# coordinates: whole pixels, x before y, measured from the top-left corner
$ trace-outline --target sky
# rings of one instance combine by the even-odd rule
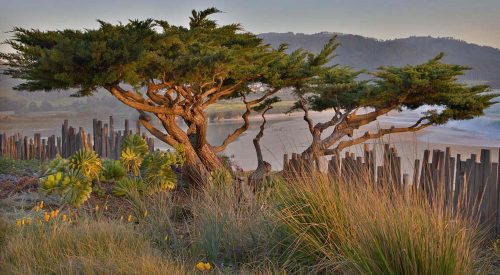
[[[60,0],[0,0],[0,41],[10,38],[9,32],[14,26],[47,30],[74,28],[80,29],[97,27],[97,19],[114,23],[125,22],[129,19],[143,19],[150,18],[166,20],[175,25],[187,25],[191,9],[202,9],[213,6],[225,12],[214,17],[220,24],[241,23],[246,30],[256,33],[271,32],[286,32],[315,33],[324,31],[356,34],[381,39],[391,39],[415,36],[452,37],[472,43],[500,48],[500,0],[350,0],[346,1],[330,0],[228,0],[212,1],[176,0],[84,0],[80,1]],[[0,51],[10,51],[6,45],[0,45]]]

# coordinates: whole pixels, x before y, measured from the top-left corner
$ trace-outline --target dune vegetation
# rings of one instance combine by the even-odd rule
[[[321,174],[299,179],[285,178],[278,173],[273,174],[254,190],[250,190],[238,175],[226,169],[215,171],[207,182],[195,188],[190,185],[183,185],[181,177],[177,177],[177,165],[182,163],[182,150],[165,153],[144,151],[140,138],[132,135],[122,148],[124,152],[120,161],[100,160],[92,151],[76,153],[67,160],[60,158],[40,165],[39,198],[33,203],[9,204],[9,197],[1,201],[0,238],[0,272],[7,274],[174,274],[201,273],[237,273],[290,274],[299,273],[384,274],[483,274],[498,272],[499,249],[477,224],[459,211],[448,211],[443,200],[435,200],[431,206],[422,194],[374,187],[370,182],[344,182]],[[23,161],[1,160],[17,170]],[[151,168],[162,172],[151,176]]]

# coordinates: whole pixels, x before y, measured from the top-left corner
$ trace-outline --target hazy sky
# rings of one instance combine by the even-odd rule
[[[500,0],[349,0],[345,1],[331,0],[247,0],[205,1],[183,0],[172,1],[166,0],[84,0],[80,1],[60,0],[0,0],[0,37],[2,41],[9,37],[8,31],[15,26],[44,29],[83,28],[97,27],[96,18],[111,22],[150,18],[165,19],[174,24],[187,24],[190,12],[193,8],[198,9],[214,6],[225,12],[215,17],[220,23],[229,23],[240,22],[246,30],[257,33],[266,32],[293,32],[314,33],[324,31],[358,34],[365,36],[386,39],[413,36],[441,36],[458,38],[470,42],[500,48]],[[6,45],[1,45],[0,49],[7,50]]]

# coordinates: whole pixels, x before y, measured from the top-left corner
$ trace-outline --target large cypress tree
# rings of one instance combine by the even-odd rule
[[[253,34],[243,31],[238,24],[218,26],[209,16],[220,11],[213,7],[202,11],[193,11],[188,28],[181,26],[174,26],[163,20],[137,20],[115,25],[101,21],[98,29],[49,31],[15,28],[12,39],[6,42],[16,51],[0,54],[9,67],[3,72],[11,77],[26,80],[15,89],[31,91],[74,90],[76,96],[89,96],[102,88],[125,104],[138,111],[141,123],[155,137],[172,146],[182,145],[186,153],[186,171],[196,180],[221,166],[216,155],[248,129],[252,107],[286,87],[292,88],[299,99],[295,107],[304,110],[304,116],[313,138],[312,145],[303,153],[316,157],[333,154],[346,147],[387,134],[419,130],[433,124],[442,124],[451,119],[468,119],[481,114],[491,103],[492,96],[482,94],[489,89],[485,86],[470,87],[459,83],[456,78],[469,68],[442,63],[442,54],[422,65],[401,67],[383,67],[373,74],[372,81],[362,81],[357,78],[361,72],[344,67],[327,65],[331,60],[337,45],[332,38],[317,56],[299,49],[287,55],[285,46],[273,49]],[[207,143],[207,122],[205,111],[208,106],[228,97],[241,97],[247,110],[242,114],[243,124],[217,145]],[[423,105],[441,106],[426,113],[413,125],[407,127],[383,129],[374,133],[366,133],[360,137],[353,137],[354,130],[373,121],[378,117],[393,110],[413,109]],[[314,124],[308,114],[309,108],[320,111],[330,109],[335,111],[330,121]],[[184,130],[178,125],[178,119],[182,119],[189,129]],[[158,119],[163,129],[154,126],[152,119]],[[321,134],[333,128],[332,133],[325,137]],[[257,95],[247,100],[252,93]]]
[[[159,20],[130,21],[126,24],[112,24],[101,21],[99,29],[47,31],[33,29],[15,28],[12,39],[6,42],[16,51],[12,53],[2,53],[0,57],[7,61],[8,69],[3,73],[26,81],[14,88],[29,91],[76,90],[74,96],[88,96],[103,88],[123,103],[138,111],[141,123],[149,132],[162,141],[174,147],[182,145],[186,153],[186,167],[189,175],[197,178],[221,166],[216,154],[222,150],[249,128],[249,116],[252,108],[284,87],[292,86],[298,81],[318,74],[328,60],[323,58],[331,53],[332,41],[325,49],[325,53],[316,58],[302,53],[285,54],[285,47],[274,49],[264,43],[253,34],[243,31],[238,24],[218,26],[209,16],[220,11],[213,7],[202,11],[193,10],[188,27],[170,25],[167,21]],[[207,123],[205,109],[219,100],[231,97],[241,97],[246,107],[243,117],[244,123],[218,145],[207,143]],[[251,100],[246,100],[245,95],[257,92],[256,83],[260,92]],[[178,125],[178,117],[189,127],[185,131]],[[158,119],[164,129],[157,129],[151,119]]]

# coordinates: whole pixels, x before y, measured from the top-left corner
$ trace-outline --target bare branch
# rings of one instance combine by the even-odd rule
[[[249,128],[250,124],[249,117],[251,113],[251,106],[258,104],[270,96],[274,94],[280,90],[278,87],[267,92],[261,97],[252,101],[246,101],[245,95],[242,95],[243,101],[245,104],[246,111],[242,116],[244,123],[241,127],[237,128],[233,133],[226,137],[222,144],[213,148],[215,152],[220,152],[224,150],[229,144],[235,140],[244,132]]]
[[[266,122],[267,122],[265,115],[269,110],[273,108],[273,106],[269,105],[262,113],[262,115],[263,121],[260,127],[260,131],[259,132],[253,140],[253,143],[256,150],[258,165],[260,165],[264,162],[260,145],[260,140],[263,136]]]
[[[305,120],[308,125],[308,128],[311,134],[314,136],[314,129],[313,122],[309,115],[309,111],[306,105],[306,103],[304,97],[301,95],[299,95],[299,107],[304,111],[304,115],[303,119]]]
[[[148,117],[144,112],[140,111],[138,112],[142,115],[140,115],[139,119],[142,125],[153,135],[160,140],[168,144],[173,147],[178,146],[179,143],[173,138],[169,135],[165,134],[158,129],[153,126],[150,122],[151,118]]]
[[[165,106],[156,106],[148,104],[145,99],[129,91],[126,91],[120,88],[114,87],[107,89],[119,100],[123,103],[137,110],[149,112],[157,114],[180,115],[183,113],[183,110],[176,107],[172,108]]]
[[[428,123],[420,124],[424,119],[420,119],[414,125],[407,127],[393,127],[386,129],[381,129],[375,133],[371,133],[367,131],[363,136],[349,140],[342,141],[333,149],[328,149],[324,151],[324,154],[327,155],[335,154],[339,152],[348,147],[362,143],[368,140],[373,139],[379,138],[385,135],[397,133],[411,132],[415,132],[423,129],[431,125],[433,123]]]

